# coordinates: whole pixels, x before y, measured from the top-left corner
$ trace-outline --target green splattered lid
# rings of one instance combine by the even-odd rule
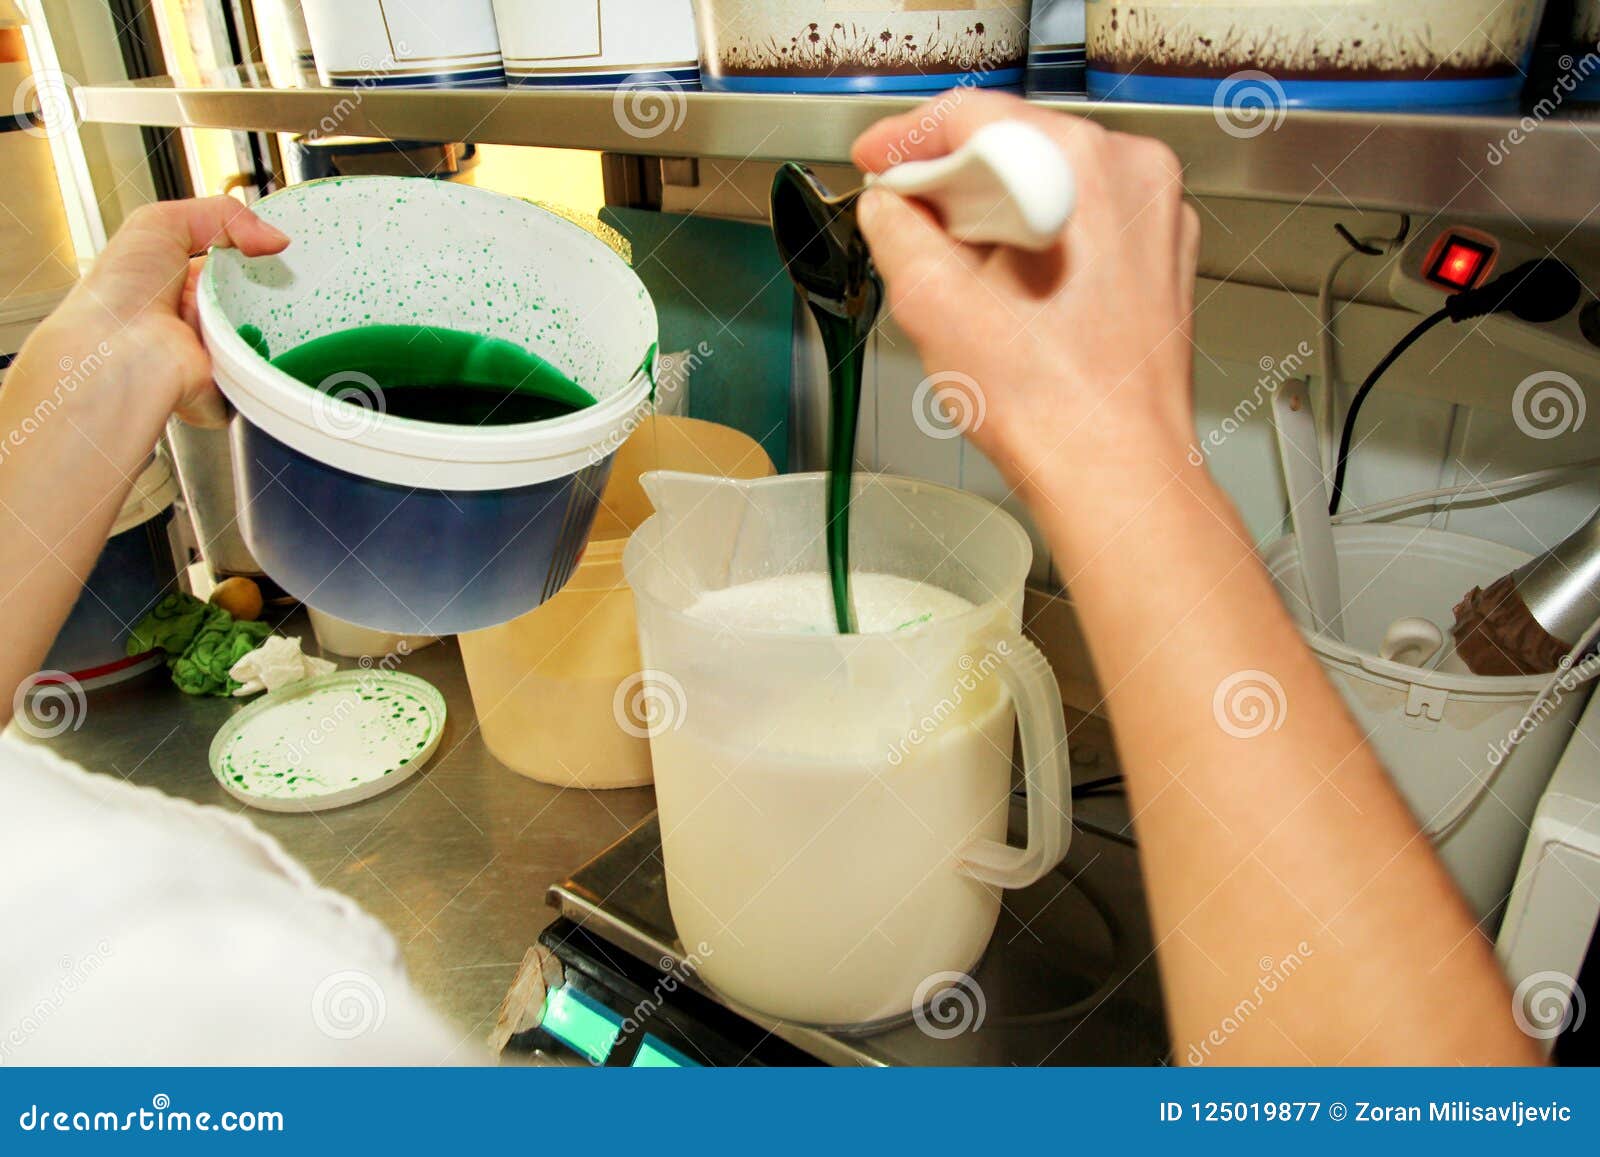
[[[425,765],[442,739],[446,715],[445,700],[436,688],[415,676],[378,670],[350,670],[299,682],[271,693],[231,717],[212,742],[209,759],[213,773],[226,792],[252,806],[276,812],[308,812],[343,806],[368,799],[392,788]]]

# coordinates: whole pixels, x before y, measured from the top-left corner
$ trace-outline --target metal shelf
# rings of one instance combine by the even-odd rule
[[[694,92],[666,94],[512,90],[273,89],[251,69],[240,69],[204,87],[183,87],[166,78],[76,89],[81,115],[94,122],[545,146],[667,156],[695,156],[757,161],[847,162],[850,141],[879,118],[916,107],[922,98],[869,96],[765,96]],[[1580,116],[1546,120],[1529,132],[1518,117],[1289,111],[1254,137],[1224,131],[1212,109],[1056,100],[1038,102],[1121,131],[1161,138],[1181,156],[1192,194],[1423,213],[1440,211],[1571,229],[1588,222],[1600,205],[1600,120]],[[1489,159],[1495,148],[1508,155],[1498,165]],[[639,113],[629,114],[628,101],[641,101]]]

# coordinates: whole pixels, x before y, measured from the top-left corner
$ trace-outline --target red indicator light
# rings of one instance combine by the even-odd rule
[[[1437,258],[1427,274],[1428,279],[1454,290],[1467,290],[1476,285],[1494,255],[1491,247],[1458,237],[1450,237],[1444,243]]]

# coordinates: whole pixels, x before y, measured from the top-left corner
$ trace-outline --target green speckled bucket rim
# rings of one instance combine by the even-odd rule
[[[331,435],[317,423],[317,391],[266,362],[236,331],[217,290],[217,262],[207,262],[199,281],[197,301],[204,341],[212,357],[218,387],[241,416],[291,448],[329,466],[375,480],[402,485],[413,485],[422,464],[435,489],[486,490],[529,485],[570,475],[613,452],[648,408],[655,391],[659,323],[654,303],[638,274],[606,241],[568,218],[515,195],[421,178],[365,175],[321,178],[288,187],[254,203],[257,210],[279,199],[294,200],[323,185],[403,183],[431,196],[451,194],[508,202],[539,216],[626,273],[648,315],[648,336],[636,354],[628,354],[629,378],[591,406],[572,414],[540,422],[494,427],[454,427],[414,421],[385,414],[377,415],[358,440]]]

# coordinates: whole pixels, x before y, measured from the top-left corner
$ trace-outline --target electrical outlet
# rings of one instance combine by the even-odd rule
[[[1393,269],[1390,291],[1397,302],[1424,315],[1441,309],[1449,297],[1464,290],[1477,288],[1524,263],[1551,256],[1547,251],[1525,243],[1507,240],[1481,228],[1445,222],[1430,224],[1409,241]],[[1544,324],[1527,323],[1505,313],[1464,322],[1492,344],[1512,347],[1530,356],[1533,369],[1556,369],[1579,375],[1600,376],[1600,301],[1588,286],[1600,278],[1600,270],[1574,269],[1584,286],[1577,306],[1556,321]]]

